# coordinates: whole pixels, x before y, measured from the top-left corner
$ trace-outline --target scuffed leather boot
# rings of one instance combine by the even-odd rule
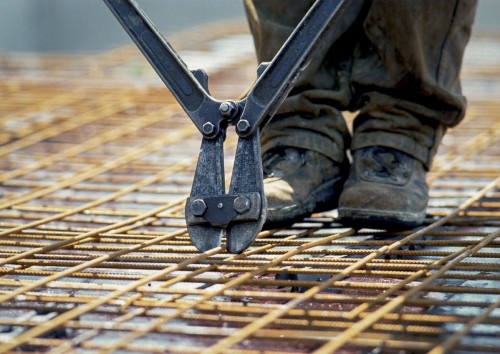
[[[339,200],[339,215],[343,222],[356,228],[368,227],[388,230],[395,229],[410,228],[420,225],[423,221],[428,200],[428,189],[425,179],[425,169],[419,161],[400,151],[385,147],[368,147],[354,151],[351,170]]]
[[[268,206],[267,218],[265,228],[270,228],[288,225],[310,215],[314,212],[324,211],[336,208],[339,196],[348,171],[347,157],[344,163],[340,164],[333,161],[321,154],[313,151],[289,147],[279,147],[272,150],[263,155],[264,189]]]

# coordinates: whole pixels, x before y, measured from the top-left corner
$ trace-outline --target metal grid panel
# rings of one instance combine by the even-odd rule
[[[465,87],[473,88],[466,120],[446,136],[429,177],[431,198],[424,227],[417,230],[391,234],[375,230],[345,228],[337,222],[335,211],[315,215],[291,228],[262,232],[252,247],[240,255],[227,254],[218,248],[201,254],[189,243],[183,218],[183,205],[189,192],[200,136],[134,48],[123,48],[93,57],[56,57],[0,56],[1,93],[0,112],[0,184],[0,352],[14,351],[63,353],[76,352],[239,352],[398,353],[433,352],[500,352],[499,259],[500,193],[499,99],[500,68],[478,53],[485,43],[500,52],[497,38],[475,38],[464,71]],[[252,79],[255,66],[250,38],[239,25],[226,25],[181,34],[172,41],[193,68],[197,59],[208,68],[215,97],[235,98]]]

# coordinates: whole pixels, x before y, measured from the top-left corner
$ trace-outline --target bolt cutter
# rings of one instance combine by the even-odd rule
[[[317,0],[270,63],[261,63],[257,70],[258,78],[244,99],[238,101],[228,100],[217,100],[209,94],[207,73],[202,70],[190,70],[134,0],[103,0],[124,28],[177,100],[202,135],[202,141],[190,196],[186,201],[185,214],[188,233],[193,244],[202,252],[220,246],[222,237],[226,236],[226,248],[229,252],[240,253],[250,246],[263,227],[266,217],[266,201],[263,189],[263,176],[260,149],[260,132],[270,120],[290,91],[300,74],[305,69],[316,46],[328,30],[333,29],[350,2],[346,0]],[[223,146],[228,126],[235,126],[238,141],[229,189],[227,193],[224,186]]]

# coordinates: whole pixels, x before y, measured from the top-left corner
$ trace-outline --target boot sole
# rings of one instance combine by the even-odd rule
[[[370,228],[386,230],[397,230],[410,229],[421,225],[425,217],[425,211],[417,212],[410,212],[390,211],[370,209],[362,209],[339,207],[338,211],[341,222],[346,225],[357,229],[364,228]]]
[[[300,203],[272,211],[268,208],[268,218],[265,223],[263,229],[266,230],[274,228],[279,228],[288,226],[309,216],[313,213],[331,210],[337,207],[344,179],[345,178],[339,177],[323,184],[311,192],[309,198]],[[269,217],[271,213],[278,213],[281,215],[275,215],[274,220],[270,220]],[[336,189],[338,192],[333,193]]]

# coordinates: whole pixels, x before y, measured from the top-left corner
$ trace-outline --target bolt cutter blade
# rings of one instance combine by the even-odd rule
[[[259,197],[251,202],[258,205],[249,205],[249,210],[258,211],[260,216],[256,221],[236,222],[230,223],[227,228],[226,234],[227,242],[226,248],[229,252],[236,253],[240,253],[250,246],[260,232],[265,221],[267,208],[263,188],[263,177],[262,164],[260,154],[260,131],[259,130],[247,138],[239,138],[236,153],[232,176],[229,190],[229,194],[242,195],[248,193],[252,193]]]
[[[186,217],[204,214],[203,205],[200,206],[203,197],[222,195],[225,193],[224,180],[224,165],[223,150],[224,134],[220,134],[213,139],[203,138],[197,164],[191,191],[191,197],[186,205],[185,213]],[[208,224],[200,225],[191,225],[188,223],[187,227],[190,238],[196,248],[202,252],[220,246],[222,237],[224,233],[224,229],[219,227],[215,227]]]

